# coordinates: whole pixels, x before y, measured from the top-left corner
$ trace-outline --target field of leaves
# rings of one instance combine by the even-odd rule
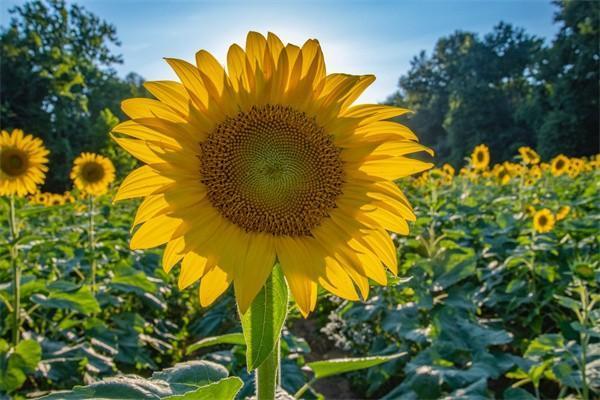
[[[467,168],[455,177],[451,168],[432,171],[415,180],[402,182],[418,216],[408,237],[397,237],[400,277],[390,277],[388,287],[374,287],[365,302],[347,302],[323,293],[316,312],[305,321],[292,307],[282,343],[282,384],[285,390],[300,397],[412,399],[455,398],[591,398],[600,395],[599,265],[600,173],[596,164],[557,177],[547,168],[531,179],[531,170],[510,164],[479,173]],[[21,233],[18,243],[10,243],[8,228],[8,199],[0,200],[0,397],[34,397],[120,374],[139,374],[138,386],[147,387],[150,398],[164,398],[151,382],[167,382],[167,395],[184,393],[168,389],[187,384],[185,370],[201,364],[175,364],[193,360],[213,361],[201,365],[208,383],[231,374],[245,381],[238,398],[253,394],[252,375],[245,370],[244,344],[231,292],[206,310],[199,307],[196,290],[177,290],[176,274],[166,275],[160,265],[161,251],[129,251],[130,225],[137,205],[133,202],[112,204],[110,194],[97,199],[95,211],[95,248],[88,246],[88,203],[76,196],[74,202],[47,206],[21,200],[16,206]],[[10,344],[13,287],[8,256],[12,245],[20,245],[22,321],[22,342],[14,349]],[[379,365],[357,373],[352,365],[331,367],[318,361],[343,356],[357,357],[369,354],[394,357],[365,359],[361,367]],[[557,220],[547,233],[535,231],[532,214],[541,209],[548,209]],[[98,385],[70,393],[68,398],[91,397]],[[90,283],[91,259],[96,259],[97,285]],[[212,397],[226,396],[217,390]]]

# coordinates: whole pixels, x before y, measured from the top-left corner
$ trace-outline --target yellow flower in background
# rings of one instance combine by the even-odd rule
[[[388,120],[408,110],[382,105],[352,105],[375,78],[370,75],[327,74],[319,41],[307,40],[302,47],[284,43],[276,36],[249,32],[245,49],[234,44],[228,50],[226,71],[211,54],[203,50],[196,53],[196,65],[177,59],[166,59],[181,81],[145,82],[145,86],[158,100],[140,98],[123,101],[123,110],[132,119],[113,128],[116,142],[147,165],[132,172],[123,182],[114,200],[143,197],[133,225],[140,225],[130,241],[133,249],[152,248],[166,243],[162,265],[167,272],[181,260],[179,286],[182,290],[199,280],[200,305],[208,306],[233,283],[238,307],[244,313],[271,273],[274,263],[278,260],[300,311],[306,316],[316,305],[318,285],[343,298],[354,300],[368,295],[370,279],[383,285],[387,282],[385,267],[397,273],[396,249],[387,231],[408,234],[408,222],[416,219],[407,200],[393,181],[429,169],[432,164],[405,157],[415,152],[428,151],[406,127]]]
[[[109,185],[115,180],[115,169],[110,159],[103,156],[92,153],[83,153],[74,160],[74,165],[71,172],[70,177],[73,181],[77,189],[89,195],[95,196],[104,194],[108,189]]]
[[[36,193],[39,185],[43,183],[45,179],[45,174],[48,170],[46,165],[48,161],[47,156],[49,152],[44,146],[41,140],[30,135],[25,135],[22,130],[16,129],[9,134],[7,131],[1,131],[0,136],[0,195],[15,195],[21,197]]]
[[[551,171],[554,176],[560,176],[568,172],[570,162],[568,158],[562,154],[557,156],[551,161]]]
[[[539,180],[542,176],[542,169],[537,165],[533,165],[529,170],[529,175],[535,182],[535,180]]]
[[[525,146],[518,148],[518,151],[524,163],[534,165],[539,163],[540,161],[540,157],[538,153],[536,151],[529,147]]]
[[[555,223],[555,219],[553,215],[550,210],[546,209],[541,209],[543,210],[538,211],[534,214],[533,221],[533,225],[535,230],[539,233],[545,233],[551,231],[553,228]]]
[[[570,177],[574,178],[578,176],[579,174],[583,169],[585,164],[583,160],[579,158],[571,158],[569,161],[568,171],[567,172]]]
[[[453,166],[447,163],[445,163],[442,167],[442,171],[451,177],[453,177],[455,174],[455,170]]]
[[[556,221],[560,221],[565,219],[568,215],[571,209],[569,206],[562,206],[558,211],[556,214]]]
[[[53,206],[64,205],[65,203],[65,199],[63,195],[55,193],[50,193],[48,197],[47,196],[46,204],[49,206]]]
[[[536,212],[535,208],[532,206],[530,205],[526,207],[526,211],[528,215],[533,216]]]
[[[498,180],[502,185],[506,185],[510,182],[511,178],[511,174],[508,168],[504,165],[499,165],[497,164],[494,169],[494,174]]]
[[[490,162],[490,155],[488,146],[482,144],[477,146],[476,146],[471,156],[471,163],[473,167],[478,170],[483,170],[487,168]]]

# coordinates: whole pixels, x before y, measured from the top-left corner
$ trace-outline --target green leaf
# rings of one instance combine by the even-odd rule
[[[506,390],[505,390],[503,394],[503,398],[507,400],[535,400],[535,397],[531,394],[525,390],[521,388],[510,388]]]
[[[163,380],[169,383],[176,383],[197,386],[201,386],[218,381],[228,376],[228,372],[226,368],[213,362],[201,360],[203,361],[191,361],[177,364],[173,367],[153,373],[152,379],[157,380]]]
[[[41,398],[40,400],[67,400],[98,399],[132,400],[159,399],[173,394],[168,382],[148,380],[137,376],[123,376],[121,377],[114,377],[105,379],[87,386],[76,386],[70,391],[57,392]]]
[[[261,365],[262,363],[269,355],[273,351],[279,340],[282,328],[286,318],[288,301],[288,289],[281,268],[277,265],[273,270],[272,274],[256,297],[248,310],[241,318],[243,332],[247,348],[246,352],[247,368],[250,371]]]
[[[225,378],[217,382],[206,385],[194,390],[181,395],[175,395],[163,398],[166,400],[233,400],[243,385],[243,381],[237,377],[228,377],[230,378]]]
[[[110,286],[125,292],[135,292],[141,294],[145,292],[149,292],[151,293],[156,291],[156,285],[148,279],[145,273],[130,267],[125,268],[119,268],[112,280]]]
[[[3,351],[0,355],[0,390],[10,392],[21,387],[25,381],[28,373],[33,373],[41,359],[41,348],[38,342],[34,340],[24,340],[17,345],[12,353],[4,340],[1,347]]]
[[[408,353],[405,352],[387,356],[376,356],[357,358],[353,358],[335,359],[308,363],[305,365],[312,370],[317,380],[325,377],[368,368],[396,359],[404,356]]]
[[[529,344],[527,351],[525,353],[525,357],[546,356],[548,353],[553,354],[554,350],[558,350],[564,348],[564,341],[563,337],[559,334],[545,334],[539,336]]]
[[[208,337],[198,341],[189,346],[186,351],[186,354],[190,354],[199,349],[202,348],[223,344],[241,345],[245,345],[245,340],[242,332],[238,333],[231,333],[218,336]]]
[[[84,286],[76,292],[71,293],[61,292],[51,292],[47,297],[40,294],[36,294],[31,297],[31,300],[36,303],[41,305],[42,307],[73,310],[87,315],[99,312],[100,310],[99,304],[88,286]]]

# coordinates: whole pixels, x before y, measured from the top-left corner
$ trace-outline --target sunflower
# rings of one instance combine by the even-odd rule
[[[553,215],[550,210],[546,209],[541,210],[536,212],[533,217],[533,225],[535,230],[539,233],[545,233],[551,231],[555,223],[555,219]]]
[[[81,191],[92,196],[102,195],[108,190],[108,186],[115,180],[115,169],[110,159],[100,155],[92,153],[83,153],[75,159],[73,168],[69,177],[74,181],[75,186]]]
[[[538,153],[534,150],[532,148],[525,146],[523,146],[518,149],[519,155],[520,153],[521,158],[525,164],[529,164],[534,165],[539,163],[540,161],[540,157]]]
[[[494,169],[494,174],[498,180],[501,185],[506,185],[510,183],[511,177],[511,173],[509,169],[504,165],[499,165],[497,164]]]
[[[583,171],[584,167],[585,164],[583,160],[579,158],[571,158],[569,161],[569,165],[568,170],[567,172],[570,177],[574,178],[578,176],[581,171]]]
[[[121,107],[131,119],[113,128],[116,142],[147,165],[132,172],[123,182],[114,200],[144,197],[133,223],[140,226],[131,238],[131,249],[144,249],[166,244],[162,263],[166,272],[181,260],[179,285],[182,289],[199,280],[200,305],[209,306],[233,283],[238,307],[244,313],[269,276],[276,261],[280,264],[300,312],[306,316],[316,305],[318,285],[345,299],[356,300],[369,294],[369,279],[383,285],[388,281],[384,266],[397,273],[396,251],[388,231],[408,234],[408,221],[416,220],[410,205],[393,181],[428,169],[433,165],[405,156],[429,149],[417,143],[417,138],[407,127],[388,120],[408,112],[404,109],[383,105],[352,105],[375,78],[369,75],[326,74],[323,56],[318,40],[307,40],[302,47],[282,43],[278,36],[248,33],[245,49],[235,44],[228,49],[227,72],[211,54],[201,49],[196,55],[196,65],[177,59],[166,59],[181,81],[146,82],[145,86],[158,100],[137,98],[124,101]]]
[[[21,197],[38,192],[38,186],[44,182],[45,178],[45,173],[48,169],[46,165],[48,161],[47,156],[49,152],[44,146],[41,140],[30,135],[25,135],[22,130],[14,129],[10,134],[6,131],[2,131],[0,135],[0,195],[16,195]]]
[[[568,172],[570,163],[569,159],[565,156],[561,154],[561,155],[556,156],[551,162],[551,173],[555,176],[559,176],[564,174]]]
[[[471,156],[471,163],[473,167],[477,170],[483,170],[487,168],[489,164],[490,160],[490,155],[488,146],[483,144],[476,146]]]
[[[571,208],[568,206],[563,206],[561,207],[560,207],[556,214],[556,221],[560,221],[566,218],[570,212]]]

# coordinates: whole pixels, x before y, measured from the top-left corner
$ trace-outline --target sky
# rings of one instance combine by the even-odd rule
[[[430,53],[438,38],[460,30],[487,34],[501,20],[526,29],[528,33],[551,40],[559,28],[553,22],[555,7],[547,0],[426,0],[366,1],[344,0],[314,1],[274,1],[112,0],[79,0],[79,4],[116,26],[118,36],[123,44],[115,50],[124,56],[124,64],[116,67],[121,76],[133,71],[150,80],[177,79],[162,57],[175,57],[193,62],[195,52],[201,49],[208,50],[224,64],[228,46],[232,43],[244,44],[247,31],[254,30],[265,34],[270,31],[276,34],[285,42],[300,44],[309,38],[318,38],[323,49],[328,72],[341,72],[355,74],[374,74],[378,80],[360,97],[363,102],[383,101],[396,90],[399,77],[409,69],[411,59],[423,49]],[[7,10],[22,1],[0,0],[0,22],[5,27],[9,18]]]

